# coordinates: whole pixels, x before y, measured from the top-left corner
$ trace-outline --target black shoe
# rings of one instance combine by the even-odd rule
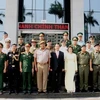
[[[12,92],[13,91],[9,91],[9,96]]]
[[[28,90],[28,94],[31,94],[33,92],[29,91]]]
[[[89,90],[84,90],[84,92],[89,92]]]
[[[23,91],[24,96],[27,92],[25,91]]]
[[[42,91],[38,91],[38,94],[42,93]]]
[[[3,93],[3,91],[0,91],[0,95],[4,94]]]
[[[47,94],[47,91],[44,91],[46,92],[42,92],[45,94]]]

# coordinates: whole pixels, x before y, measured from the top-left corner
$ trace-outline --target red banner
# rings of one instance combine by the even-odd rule
[[[27,29],[25,30],[29,29],[33,29],[44,30],[69,30],[69,24],[67,23],[63,24],[59,24],[45,23],[19,23],[19,30]]]

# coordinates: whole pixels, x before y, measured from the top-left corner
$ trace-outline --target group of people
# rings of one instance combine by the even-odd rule
[[[93,91],[100,91],[100,44],[95,42],[95,36],[90,36],[88,41],[85,44],[82,40],[83,33],[79,32],[76,36],[72,38],[72,41],[68,39],[68,32],[64,32],[63,35],[62,39],[60,42],[53,45],[51,40],[45,40],[45,34],[41,32],[39,35],[39,41],[35,40],[35,38],[30,41],[30,43],[24,43],[22,36],[18,36],[18,44],[11,44],[11,41],[7,33],[4,33],[4,37],[3,41],[0,42],[0,94],[3,94],[3,91],[4,73],[7,73],[9,90],[9,94],[13,93],[13,91],[18,94],[19,90],[19,85],[21,81],[22,83],[22,89],[24,94],[29,93],[31,94],[32,90],[32,77],[34,81],[35,76],[37,80],[37,85],[38,93],[47,93],[47,87],[49,83],[49,85],[53,93],[60,92],[62,84],[63,82],[65,87],[65,88],[68,93],[72,93],[76,91],[84,92],[82,91],[88,92],[90,85],[92,89],[93,87]],[[36,73],[36,77],[35,74],[35,72]],[[21,77],[20,75],[21,72]]]

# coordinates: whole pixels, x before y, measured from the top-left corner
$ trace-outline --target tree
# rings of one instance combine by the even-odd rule
[[[90,12],[86,15],[84,12],[84,24],[86,25],[90,25],[90,34],[91,32],[91,26],[95,27],[95,25],[99,25],[98,21],[93,17],[94,11],[92,10],[93,11],[88,11]]]
[[[63,9],[61,3],[60,3],[57,1],[54,2],[56,3],[52,3],[50,8],[49,9],[48,13],[50,14],[57,15],[59,19],[63,17]]]
[[[26,17],[24,16],[32,16],[33,18],[33,14],[34,13],[30,12],[25,13],[25,6],[23,6],[23,12],[22,10],[23,16],[23,23],[25,21]]]
[[[0,13],[0,16],[4,16],[2,17],[6,16],[2,13]],[[3,24],[3,22],[1,18],[0,20],[0,24]]]

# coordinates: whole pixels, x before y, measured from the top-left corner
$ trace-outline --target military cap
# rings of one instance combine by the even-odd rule
[[[86,43],[91,43],[91,41],[87,41]]]
[[[81,32],[77,33],[77,36],[83,36],[83,34],[84,33]]]
[[[0,41],[0,45],[2,46],[3,49],[3,45]]]
[[[10,38],[6,38],[5,41],[7,43],[11,43],[11,42]]]
[[[22,39],[24,37],[21,36],[19,36],[17,37]]]
[[[46,41],[48,42],[53,42],[50,40],[50,39]]]
[[[89,40],[90,38],[95,39],[95,36],[91,36],[90,35]]]
[[[81,48],[84,47],[86,47],[86,45],[82,45]]]
[[[4,34],[9,34],[6,32],[4,32]]]
[[[74,41],[78,41],[78,36],[77,38],[76,36],[71,39]]]
[[[64,35],[68,35],[69,34],[66,30],[63,34]]]
[[[99,46],[99,43],[95,43],[94,46],[94,47]]]
[[[40,41],[39,43],[40,45],[44,43],[45,44],[47,42],[43,41]]]
[[[32,39],[31,42],[33,42],[37,43],[38,42],[34,39]]]
[[[25,43],[25,47],[30,47],[32,45],[29,43]]]
[[[65,42],[67,42],[63,39],[59,41],[61,42],[59,43]]]
[[[40,34],[39,32],[39,36],[45,36],[45,35],[42,31]]]

